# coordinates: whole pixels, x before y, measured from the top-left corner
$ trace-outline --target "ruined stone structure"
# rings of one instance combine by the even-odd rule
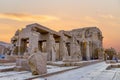
[[[7,53],[9,49],[10,45],[11,44],[7,43],[0,41],[0,54],[4,54],[3,55]]]
[[[19,55],[24,56],[24,54],[28,53],[30,56],[33,52],[34,54],[34,48],[38,48],[38,50],[42,53],[47,53],[47,60],[50,61],[62,61],[60,60],[67,61],[77,61],[84,60],[97,59],[102,58],[102,48],[103,50],[102,43],[102,38],[103,40],[102,32],[96,27],[90,27],[77,29],[69,31],[64,31],[62,30],[58,32],[52,30],[48,28],[43,26],[36,23],[35,24],[27,25],[25,29],[24,27],[22,30],[15,31],[17,32],[15,34],[11,40],[12,45],[11,50],[11,54],[14,55]]]
[[[103,48],[102,44],[102,40],[103,38],[102,33],[98,28],[94,27],[87,27],[85,28],[72,30],[71,32],[73,37],[75,38],[76,42],[76,44],[77,42],[79,46],[80,44],[81,51],[82,59],[86,60],[95,59],[102,58]]]

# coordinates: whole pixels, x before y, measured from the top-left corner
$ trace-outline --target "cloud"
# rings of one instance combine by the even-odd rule
[[[6,19],[19,21],[23,21],[27,22],[32,21],[41,22],[45,22],[55,20],[59,20],[59,18],[53,16],[43,15],[33,15],[29,14],[17,13],[0,13],[0,19]]]
[[[110,14],[105,14],[107,15],[103,14],[105,15],[100,15],[101,18],[108,19],[115,19],[115,17],[114,16]]]
[[[84,19],[89,22],[95,23],[99,23],[98,22],[94,17],[89,16],[85,16]]]

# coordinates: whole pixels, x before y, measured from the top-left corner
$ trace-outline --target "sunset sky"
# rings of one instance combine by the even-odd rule
[[[10,39],[14,34],[17,29],[20,29],[25,27],[25,25],[34,23],[38,23],[45,26],[49,28],[57,31],[62,30],[70,30],[75,28],[79,28],[92,26],[96,26],[101,29],[102,32],[104,37],[104,48],[113,47],[117,50],[120,51],[120,0],[0,0],[0,41],[10,42]]]

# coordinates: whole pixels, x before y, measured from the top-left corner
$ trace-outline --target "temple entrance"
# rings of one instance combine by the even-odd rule
[[[81,47],[82,60],[87,60],[86,53],[86,42],[82,42],[80,43]]]
[[[95,49],[93,56],[93,59],[98,59],[99,57],[98,58],[99,50],[100,49]]]
[[[68,56],[70,56],[70,43],[68,43],[70,42],[66,43],[67,50],[68,52]]]
[[[41,52],[46,52],[46,40],[42,40],[44,41],[39,41],[38,43],[38,47]]]
[[[18,47],[18,53],[19,51],[21,55],[24,55],[25,52],[28,52],[29,43],[29,39],[21,39],[21,43],[20,50]]]
[[[56,50],[55,49],[56,53],[56,61],[60,61],[60,37],[55,35],[53,35],[53,37],[55,40],[55,48]]]
[[[59,61],[60,59],[60,43],[58,42],[57,41],[55,45],[56,47],[56,60]]]

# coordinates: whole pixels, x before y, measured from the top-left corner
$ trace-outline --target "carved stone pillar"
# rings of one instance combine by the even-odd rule
[[[68,55],[68,51],[66,45],[66,43],[63,36],[62,36],[60,40],[60,58],[61,60],[65,59]]]
[[[55,40],[53,36],[53,34],[48,33],[47,44],[46,43],[47,56],[47,60],[50,61],[55,61],[56,59],[56,51],[55,44]]]
[[[29,47],[28,52],[30,53],[34,53],[34,49],[37,48],[38,50],[38,45],[39,37],[39,33],[37,32],[32,32],[29,38]]]
[[[87,42],[86,47],[86,56],[87,60],[90,60],[90,53],[89,46],[89,42]]]

